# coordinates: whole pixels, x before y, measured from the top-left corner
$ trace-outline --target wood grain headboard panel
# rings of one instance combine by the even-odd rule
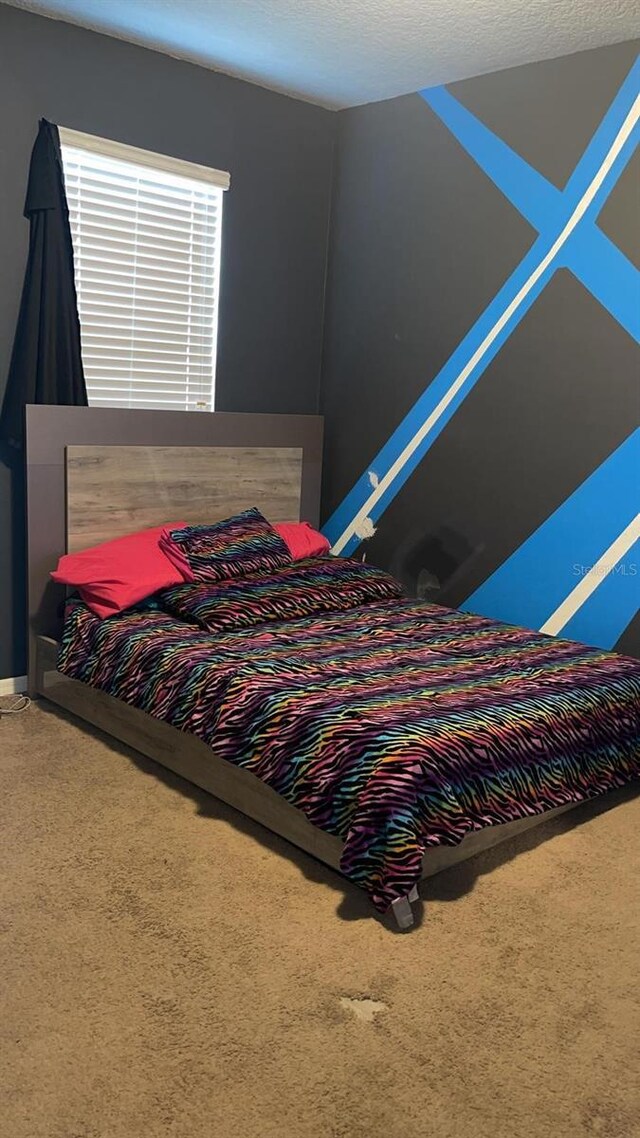
[[[68,446],[66,452],[67,550],[71,552],[144,528],[182,519],[191,524],[217,521],[255,505],[272,522],[300,519],[303,455],[302,448],[260,447]]]
[[[105,408],[30,406],[26,407],[27,548],[29,657],[30,691],[35,691],[35,641],[38,634],[60,638],[65,591],[48,576],[62,553],[153,524],[183,519],[192,522],[218,519],[255,504],[273,521],[299,517],[317,525],[319,518],[322,441],[322,420],[319,416],[151,411]],[[69,467],[69,496],[67,500],[67,458]]]

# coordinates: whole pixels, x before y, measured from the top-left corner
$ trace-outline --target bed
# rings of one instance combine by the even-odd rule
[[[322,424],[317,417],[169,413],[35,407],[27,409],[27,463],[31,690],[84,718],[179,773],[345,874],[368,893],[379,912],[391,908],[401,929],[411,927],[419,880],[570,807],[635,779],[640,763],[640,664],[626,658],[400,596],[391,579],[377,569],[338,559],[314,560],[242,583],[221,627],[217,594],[198,608],[159,596],[119,617],[100,622],[79,603],[69,604],[63,625],[64,598],[47,577],[59,554],[180,515],[188,522],[213,521],[256,504],[272,522],[303,517],[317,522]]]

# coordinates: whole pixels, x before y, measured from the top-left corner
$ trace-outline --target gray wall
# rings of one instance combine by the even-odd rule
[[[225,200],[216,402],[217,410],[313,413],[317,412],[333,143],[336,117],[330,112],[118,40],[0,5],[0,398],[4,390],[26,257],[28,227],[22,213],[30,152],[40,117],[73,128],[230,171],[233,185]],[[23,613],[24,574],[21,477],[0,466],[0,677],[25,672]]]
[[[530,248],[537,234],[421,97],[417,94],[339,113],[321,409],[326,416],[323,512],[328,535],[334,541],[352,507],[344,498],[375,463],[377,455]],[[456,606],[464,604],[627,438],[640,419],[640,360],[635,340],[567,269],[558,270],[397,495],[377,520],[377,533],[358,549],[431,599]],[[628,43],[452,84],[447,91],[555,186],[562,189],[637,57],[638,44]],[[598,224],[628,259],[640,265],[640,157],[637,151],[598,217]],[[521,581],[513,604],[487,603],[486,614],[529,624],[520,614],[544,573],[540,563]],[[639,594],[640,555],[618,576],[611,609]],[[640,655],[640,622],[630,619],[614,638],[620,649]],[[565,548],[560,569],[570,588],[577,583],[575,564],[581,562],[581,543]],[[605,500],[594,510],[584,534],[604,523],[610,503]],[[579,639],[606,640],[602,613]],[[382,477],[387,467],[381,459],[373,474]],[[638,496],[629,479],[622,493]]]
[[[335,114],[136,46],[0,5],[0,396],[4,388],[29,238],[22,212],[29,158],[39,118],[231,171],[232,189],[225,201],[216,408],[225,410],[311,412],[318,410],[321,356],[326,437],[324,516],[332,514],[530,247],[536,234],[417,94]],[[367,555],[397,573],[409,586],[445,603],[463,604],[627,437],[638,417],[638,346],[567,270],[559,271],[381,518]],[[638,44],[626,44],[452,84],[453,95],[555,185],[562,187],[633,62]],[[25,672],[22,478],[0,463],[0,677]],[[599,225],[631,261],[640,262],[640,227],[637,220],[640,159],[636,154],[599,216]],[[635,618],[620,637],[617,647],[640,654],[640,620]],[[324,341],[325,264],[331,207],[331,243]],[[338,134],[333,200],[330,204],[334,138]]]

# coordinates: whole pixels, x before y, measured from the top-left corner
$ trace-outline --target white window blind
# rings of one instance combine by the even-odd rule
[[[229,186],[229,174],[59,128],[73,244],[84,369],[90,405],[175,410],[213,410],[214,394],[223,191]]]

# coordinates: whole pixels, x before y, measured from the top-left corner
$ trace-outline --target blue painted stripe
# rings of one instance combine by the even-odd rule
[[[443,87],[421,92],[421,96],[451,131],[466,151],[507,198],[540,234],[551,226],[558,232],[591,181],[593,168],[587,164],[587,178],[574,172],[566,191],[558,190],[461,104]],[[636,341],[640,342],[640,273],[595,224],[608,189],[602,189],[560,255],[560,260]],[[629,73],[618,94],[619,108],[614,114],[609,110],[575,171],[580,171],[583,159],[597,164],[613,143],[622,118],[629,113],[640,85],[640,58]],[[640,141],[640,124],[637,124],[619,157],[611,177],[617,181]]]
[[[550,225],[560,226],[560,215],[563,210],[562,192],[555,187],[465,107],[444,87],[421,90],[420,96],[448,128],[465,150],[507,198],[538,232]]]
[[[637,429],[463,604],[462,608],[533,628],[540,628],[578,584],[590,567],[595,564],[638,513],[638,483],[640,467],[640,429]],[[577,620],[577,612],[570,623]]]
[[[590,227],[589,222],[595,222],[613,187],[617,182],[634,153],[640,140],[640,123],[636,120],[635,124],[629,135],[614,161],[607,176],[603,181],[586,211],[580,229],[588,231]],[[636,102],[640,101],[640,94],[638,94]],[[567,189],[566,194],[571,193]],[[582,197],[582,193],[578,196]]]
[[[333,545],[367,500],[372,488],[369,471],[381,478],[410,442],[419,428],[434,411],[450,387],[549,250],[552,243],[549,239],[538,238],[528,253],[455,350],[447,362],[427,389],[323,528],[323,532]],[[379,518],[425,455],[511,333],[527,312],[553,272],[552,266],[543,275],[505,326],[436,424],[415,450],[391,484],[369,512],[374,522]],[[342,553],[349,556],[361,542],[353,536],[343,548]]]
[[[622,123],[631,110],[640,92],[640,55],[638,55],[609,108],[595,131],[582,156],[568,180],[564,192],[577,200],[582,196],[590,182],[594,172],[599,167],[603,155],[607,153],[613,143]]]
[[[518,294],[520,290],[551,248],[557,236],[548,232],[539,237],[523,260],[469,332],[430,385],[325,525],[323,530],[333,545],[351,525],[356,515],[367,506],[372,490],[371,472],[378,481],[387,475],[393,464],[400,461],[406,446],[416,437],[449,389]],[[555,261],[546,270],[507,322],[440,417],[403,463],[384,492],[368,511],[368,516],[375,523],[401,488],[506,340],[525,314],[558,265]],[[640,72],[640,62],[625,82],[570,180],[573,186],[571,208],[566,204],[568,217],[599,170],[633,103],[632,90]],[[603,180],[598,196],[597,209],[613,186],[632,148],[630,142]],[[352,534],[341,550],[345,555],[354,552],[361,540]]]
[[[602,240],[600,231],[593,227],[584,226],[571,236],[564,251],[568,266],[576,278],[600,303],[636,342],[640,344],[640,274],[633,264],[607,240]]]
[[[640,609],[640,541],[638,541],[618,563],[610,574],[603,579],[596,590],[565,626],[560,635],[566,638],[573,639],[608,649],[612,649]]]

